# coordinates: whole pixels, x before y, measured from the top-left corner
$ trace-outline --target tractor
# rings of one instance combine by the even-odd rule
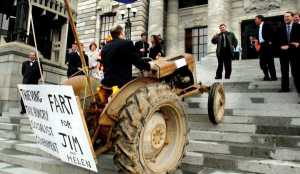
[[[185,154],[186,147],[188,143],[188,121],[182,102],[186,97],[208,93],[208,116],[210,121],[214,124],[218,124],[222,121],[224,116],[225,94],[223,85],[219,83],[215,83],[209,87],[196,82],[195,61],[191,54],[184,54],[182,55],[168,58],[164,57],[153,61],[157,71],[145,72],[138,72],[135,78],[120,89],[118,87],[108,88],[101,85],[99,81],[90,77],[82,76],[77,76],[63,82],[64,85],[71,85],[79,99],[80,105],[84,115],[95,154],[97,156],[110,151],[114,153],[114,162],[122,172],[133,174],[151,174],[172,173],[176,170]],[[149,61],[147,58],[143,61]]]

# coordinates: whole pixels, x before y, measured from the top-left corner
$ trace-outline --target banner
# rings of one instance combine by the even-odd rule
[[[84,118],[81,116],[73,90],[71,86],[51,85],[18,85],[18,88],[26,109],[27,115],[29,118],[31,126],[36,137],[36,140],[42,150],[49,153],[65,162],[87,169],[92,171],[97,172],[96,164],[93,155],[93,151],[88,132],[84,124]]]

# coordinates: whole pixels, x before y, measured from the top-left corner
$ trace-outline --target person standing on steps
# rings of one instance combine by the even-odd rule
[[[289,77],[290,66],[291,68],[291,72],[294,79],[294,82],[297,89],[299,89],[299,86],[298,75],[300,71],[298,70],[299,68],[297,64],[299,46],[300,42],[300,25],[296,23],[293,22],[293,18],[294,14],[291,12],[286,12],[284,15],[284,23],[280,30],[280,48],[281,52],[280,56],[281,74],[282,72],[281,90],[278,92],[289,92],[290,90]]]
[[[216,34],[211,40],[212,44],[216,44],[217,46],[216,53],[218,61],[218,65],[216,73],[215,79],[222,79],[223,67],[224,65],[225,69],[225,79],[230,79],[231,74],[232,70],[232,60],[234,56],[234,49],[238,46],[238,42],[234,34],[234,33],[227,31],[226,25],[224,24],[220,24],[219,27],[220,33]]]
[[[135,48],[140,57],[147,57],[149,50],[149,45],[147,41],[147,35],[146,33],[142,33],[141,36],[141,40],[135,43]]]
[[[258,52],[259,54],[260,66],[264,74],[264,76],[263,80],[266,81],[273,80],[271,81],[276,81],[277,79],[273,53],[273,42],[272,37],[274,33],[272,25],[269,23],[264,21],[264,17],[261,15],[257,15],[255,18],[255,24],[257,25],[258,29],[258,39],[260,47],[260,49]]]
[[[67,77],[69,78],[80,75],[84,75],[84,72],[82,70],[82,63],[80,57],[79,51],[77,47],[76,46],[76,51],[71,53],[69,56],[68,65],[67,73]],[[85,53],[83,50],[83,52],[84,56],[87,65],[88,67],[88,57]],[[82,43],[81,42],[80,45],[82,47],[82,51],[84,48],[84,47]]]
[[[156,35],[152,35],[150,41],[151,39],[151,46],[149,52],[149,57],[153,59],[154,60],[158,59],[159,57],[163,57],[164,55],[161,43],[158,36]]]
[[[24,62],[23,61],[22,67],[21,74],[22,72],[23,79],[22,83],[25,84],[38,84],[38,82],[41,77],[41,75],[37,59],[36,54],[36,52],[32,51],[31,51],[28,56],[28,60]],[[21,101],[21,110],[20,114],[25,114],[26,112],[24,104],[22,98]],[[41,64],[41,69],[42,69],[42,65]],[[40,70],[42,71],[44,70]]]

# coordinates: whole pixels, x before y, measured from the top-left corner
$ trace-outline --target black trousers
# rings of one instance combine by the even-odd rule
[[[223,68],[224,66],[225,70],[225,77],[226,79],[230,79],[230,78],[232,71],[232,60],[233,56],[230,51],[231,50],[223,50],[221,49],[220,55],[218,57],[218,65],[216,73],[216,78],[222,78]]]
[[[262,70],[265,76],[265,78],[277,79],[275,66],[274,61],[272,46],[266,43],[262,43],[261,45],[260,56],[260,67]]]
[[[20,101],[21,107],[21,112],[26,112],[25,106],[23,101],[21,97]],[[38,84],[38,80],[35,82],[24,82],[24,78],[23,80],[23,84],[27,85],[25,84],[29,85],[27,84],[36,84],[37,85]]]
[[[288,90],[290,86],[289,80],[289,76],[290,66],[291,68],[291,72],[294,82],[296,88],[298,93],[300,93],[300,70],[299,68],[300,62],[297,55],[299,54],[299,50],[293,49],[288,49],[290,50],[282,51],[280,59],[281,71],[282,75],[282,79],[281,86],[282,90]]]
[[[20,101],[21,105],[21,112],[26,112],[26,111],[23,100],[22,101],[22,97]]]

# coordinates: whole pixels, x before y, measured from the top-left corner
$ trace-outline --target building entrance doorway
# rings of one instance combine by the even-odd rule
[[[241,26],[241,37],[242,55],[242,59],[253,59],[258,58],[258,54],[256,53],[255,49],[251,44],[250,40],[250,36],[254,36],[257,37],[258,33],[257,27],[255,24],[254,19],[249,19],[251,20],[246,20],[242,21]],[[266,17],[265,19],[266,21],[271,22],[274,28],[274,36],[276,36],[276,32],[277,32],[279,27],[282,25],[283,21],[283,16],[275,16],[271,17]],[[273,48],[275,57],[278,57],[279,54],[278,50],[280,49],[274,49]],[[274,48],[278,48],[278,42],[274,37],[274,45],[273,43]]]

